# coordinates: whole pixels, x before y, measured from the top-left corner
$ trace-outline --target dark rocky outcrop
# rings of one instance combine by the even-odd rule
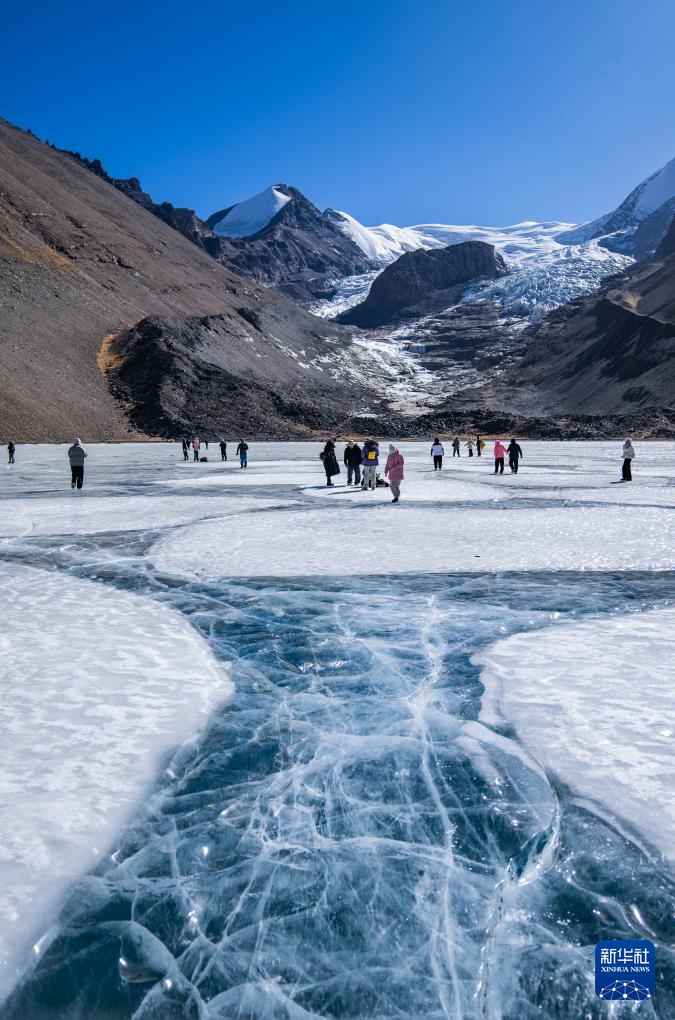
[[[402,255],[375,278],[365,301],[349,309],[337,317],[337,322],[369,328],[398,323],[443,309],[457,302],[470,282],[480,279],[493,279],[507,274],[507,268],[503,258],[492,245],[479,241],[469,241],[434,250],[420,249]]]

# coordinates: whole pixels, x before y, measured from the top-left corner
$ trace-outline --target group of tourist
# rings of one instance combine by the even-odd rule
[[[186,438],[181,439],[183,456],[184,461],[189,461],[190,449],[192,452],[194,462],[206,462],[208,459],[205,452],[202,454],[202,447],[207,453],[209,448],[209,440],[201,440],[198,436],[194,436],[191,440]],[[246,469],[248,465],[248,445],[242,437],[236,449],[236,456],[238,456],[240,461],[240,468]],[[221,463],[227,461],[227,442],[221,438],[218,443],[221,459]]]
[[[346,444],[343,455],[344,464],[347,470],[347,485],[360,486],[362,490],[373,490],[380,486],[389,486],[393,497],[392,502],[398,504],[404,473],[404,458],[395,444],[389,444],[384,469],[385,482],[379,475],[380,457],[379,442],[369,437],[361,446],[351,438]],[[517,474],[523,454],[522,448],[514,437],[506,447],[499,438],[493,442],[494,474],[503,474],[506,457],[512,474]],[[71,488],[83,489],[84,466],[87,453],[78,437],[67,451],[71,469]],[[336,453],[336,438],[327,441],[320,455],[325,473],[327,486],[333,487],[333,478],[341,472]],[[191,440],[182,438],[183,459],[188,462],[191,449],[194,462],[206,461],[207,457],[202,454],[202,446],[207,452],[209,443],[196,436]],[[623,445],[622,482],[632,482],[632,463],[636,455],[631,439],[626,439]],[[441,471],[445,452],[440,439],[436,435],[430,449],[434,472]],[[465,442],[469,457],[480,456],[487,445],[477,434],[475,441],[471,438]],[[236,447],[241,469],[248,467],[248,445],[242,437]],[[16,445],[12,440],[7,445],[9,466],[15,463]],[[222,438],[218,444],[222,461],[227,461],[227,443]],[[453,457],[459,457],[461,445],[459,437],[452,440]]]
[[[373,490],[380,485],[384,486],[388,484],[393,496],[392,503],[399,503],[401,484],[404,478],[404,458],[395,444],[389,444],[387,457],[383,470],[385,481],[381,479],[377,470],[380,463],[379,442],[368,437],[361,448],[355,440],[348,440],[342,457],[347,471],[347,485],[360,486],[363,491]],[[522,448],[513,437],[507,448],[498,438],[494,444],[494,474],[503,474],[505,458],[507,454],[511,473],[517,474],[520,460],[523,455]],[[333,478],[340,473],[336,450],[336,438],[330,438],[320,454],[326,476],[326,486],[334,487]],[[442,470],[445,451],[440,439],[436,435],[430,451],[435,472]],[[465,443],[469,457],[473,457],[475,449],[479,458],[486,445],[479,435],[476,440],[470,439]],[[460,440],[456,436],[452,443],[453,457],[460,456]]]

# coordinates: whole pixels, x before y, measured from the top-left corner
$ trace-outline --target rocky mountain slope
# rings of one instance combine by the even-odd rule
[[[457,302],[470,283],[488,279],[493,280],[508,273],[504,259],[493,246],[481,241],[467,241],[443,248],[431,250],[422,249],[402,255],[375,278],[365,300],[339,315],[338,322],[371,328],[412,319],[448,308]]]
[[[282,184],[272,186],[253,198],[215,213],[204,222],[193,209],[176,207],[170,202],[157,203],[142,188],[137,177],[115,178],[107,174],[99,159],[90,160],[77,152],[66,152],[71,158],[121,191],[138,204],[169,225],[225,266],[243,277],[286,294],[304,306],[329,298],[335,291],[336,281],[346,276],[371,270],[375,264],[351,238],[347,236],[334,221],[332,211],[320,212],[298,189]]]
[[[8,440],[67,440],[77,433],[91,440],[128,438],[137,431],[178,431],[186,427],[245,427],[246,419],[225,400],[207,414],[200,401],[200,387],[218,371],[226,393],[236,389],[240,403],[254,405],[270,390],[285,394],[286,404],[268,404],[267,432],[293,431],[323,403],[336,405],[344,414],[361,398],[358,383],[338,379],[341,355],[351,342],[330,324],[310,316],[285,298],[239,278],[101,177],[6,122],[0,121],[0,420],[0,433]],[[150,315],[155,333],[183,339],[173,361],[157,340],[144,347],[138,325]],[[153,414],[139,411],[147,375],[160,380]],[[139,371],[132,386],[124,362],[133,356]],[[178,405],[185,407],[187,417],[177,415]],[[126,407],[117,399],[124,390]]]

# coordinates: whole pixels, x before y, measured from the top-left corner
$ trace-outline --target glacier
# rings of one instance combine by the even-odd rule
[[[434,478],[427,444],[401,443],[407,464],[401,504],[392,507],[386,491],[326,490],[317,444],[251,443],[249,470],[231,463],[183,464],[176,443],[90,448],[84,492],[70,493],[63,447],[20,447],[0,486],[0,607],[16,661],[2,696],[25,731],[0,752],[22,780],[4,800],[17,822],[15,846],[30,880],[45,883],[48,897],[16,921],[2,1019],[197,1020],[304,1018],[503,1020],[601,1020],[609,1008],[593,996],[592,949],[601,938],[649,938],[656,943],[660,969],[655,999],[638,1007],[657,1020],[675,1016],[673,959],[668,948],[675,897],[668,829],[658,826],[656,799],[671,763],[661,679],[673,653],[675,453],[672,443],[638,443],[633,485],[618,484],[621,443],[525,443],[520,474],[494,478],[490,457],[453,460]],[[590,731],[603,684],[644,689],[646,719],[634,733],[619,712]],[[93,792],[95,832],[75,841],[68,874],[61,873],[57,825],[88,816],[72,798]],[[48,730],[44,750],[33,738],[40,711],[61,708],[58,683],[63,676],[73,717]],[[56,791],[32,822],[28,807],[49,775]],[[638,805],[631,778],[641,767],[655,778]],[[72,662],[53,651],[72,639],[73,620],[82,621]],[[59,805],[67,773],[90,779]],[[65,742],[78,725],[91,735],[80,745]],[[46,855],[38,870],[32,855],[39,844]],[[541,698],[542,676],[554,694]]]
[[[329,299],[316,303],[311,310],[322,317],[333,317],[363,300],[378,273],[402,254],[420,248],[436,248],[472,240],[478,240],[494,245],[506,261],[511,274],[497,281],[480,281],[468,287],[461,301],[497,300],[504,314],[519,316],[530,322],[539,320],[556,307],[600,289],[604,279],[623,271],[635,261],[628,255],[611,251],[586,235],[577,237],[574,226],[556,221],[540,222],[528,221],[504,227],[425,224],[402,228],[387,224],[376,227],[365,227],[346,213],[337,213],[339,228],[380,266],[372,272],[335,281],[335,292]]]

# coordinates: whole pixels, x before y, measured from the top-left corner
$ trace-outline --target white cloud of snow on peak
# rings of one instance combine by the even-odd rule
[[[233,206],[223,218],[213,226],[214,232],[223,236],[234,238],[241,238],[251,236],[265,227],[292,198],[283,193],[276,184],[267,188],[251,198]]]

